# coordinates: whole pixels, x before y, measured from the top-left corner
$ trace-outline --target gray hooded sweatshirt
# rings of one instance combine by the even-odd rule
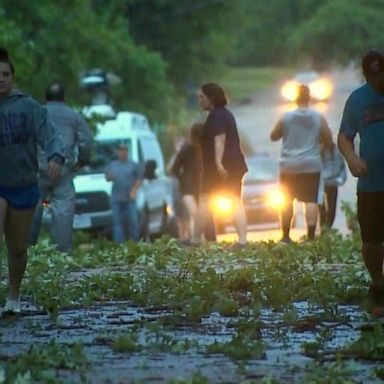
[[[48,121],[46,108],[42,106],[31,97],[22,93],[17,90],[13,90],[9,96],[0,100],[0,186],[21,187],[37,184],[38,157],[38,144],[44,149],[48,161],[55,156],[65,159],[65,147],[57,127]]]

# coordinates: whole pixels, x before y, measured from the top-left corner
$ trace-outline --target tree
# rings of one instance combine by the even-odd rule
[[[307,18],[318,8],[319,4],[318,0],[271,0],[267,2],[263,0],[240,0],[238,4],[240,8],[240,15],[237,21],[238,26],[234,31],[236,42],[236,47],[231,58],[231,63],[238,65],[279,65],[287,63],[291,58],[291,48],[287,41],[290,35],[297,25]]]
[[[199,81],[202,75],[219,71],[223,66],[233,47],[232,33],[239,9],[236,3],[230,0],[126,0],[126,15],[129,30],[135,41],[154,51],[159,52],[161,56],[168,64],[168,76],[177,87],[183,89],[188,81]]]
[[[92,68],[102,68],[117,74],[122,78],[122,85],[114,90],[114,99],[118,107],[145,112],[153,118],[165,118],[172,89],[166,80],[166,64],[157,53],[149,51],[146,47],[136,45],[127,32],[125,19],[118,14],[108,19],[99,15],[93,10],[91,2],[87,0],[73,0],[66,2],[52,2],[48,0],[33,2],[26,0],[17,0],[17,8],[12,0],[2,0],[0,16],[5,22],[0,24],[7,32],[8,39],[3,43],[8,47],[15,62],[18,78],[18,86],[38,98],[42,98],[43,92],[48,82],[54,78],[60,79],[66,84],[71,101],[82,105],[85,101],[84,94],[80,93],[78,83],[80,72]]]
[[[348,64],[353,60],[361,57],[364,52],[371,48],[384,48],[383,42],[384,40],[383,19],[384,15],[384,2],[381,0],[367,0],[363,2],[358,0],[336,0],[338,1],[327,0],[309,19],[302,22],[297,29],[292,32],[290,39],[290,44],[293,48],[293,52],[299,57],[306,58],[311,61],[313,65],[321,69],[328,66],[333,63],[343,64]]]

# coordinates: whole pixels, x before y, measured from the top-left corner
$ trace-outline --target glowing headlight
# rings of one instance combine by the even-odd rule
[[[268,194],[267,201],[268,205],[277,210],[278,210],[284,207],[285,203],[285,198],[284,194],[281,190],[277,189],[272,191]]]
[[[297,99],[298,93],[298,83],[294,81],[287,81],[282,87],[281,91],[281,95],[287,100],[293,102]]]
[[[211,204],[211,208],[215,214],[223,215],[223,216],[227,215],[232,214],[233,208],[233,204],[231,199],[225,196],[219,195],[217,195],[212,199]]]
[[[172,206],[168,204],[166,206],[166,212],[169,217],[174,216],[174,212]]]
[[[313,98],[321,101],[326,100],[331,96],[333,90],[333,86],[331,82],[327,79],[320,79],[310,84],[310,87],[309,85],[311,95]]]

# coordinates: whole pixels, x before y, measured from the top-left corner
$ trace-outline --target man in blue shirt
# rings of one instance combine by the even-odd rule
[[[128,158],[128,147],[124,144],[119,144],[118,149],[118,159],[112,162],[106,170],[106,177],[108,181],[112,181],[111,203],[113,219],[113,238],[118,243],[122,243],[128,238],[134,241],[139,241],[140,231],[139,216],[136,204],[136,194],[142,180],[142,173],[139,165]]]
[[[380,299],[384,297],[384,287],[383,266],[384,250],[383,246],[384,238],[384,116],[384,55],[376,51],[371,51],[362,58],[362,68],[366,81],[364,85],[352,92],[346,103],[338,137],[339,148],[346,160],[353,176],[358,177],[357,190],[358,216],[362,240],[362,255],[372,281],[369,291],[371,298]],[[358,133],[360,138],[360,146],[359,155],[354,152],[354,139]]]

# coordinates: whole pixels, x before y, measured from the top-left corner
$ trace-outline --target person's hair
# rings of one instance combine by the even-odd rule
[[[156,172],[157,164],[156,160],[152,159],[151,160],[147,160],[145,163],[144,170],[144,177],[145,179],[149,179],[151,180],[156,178]]]
[[[366,78],[376,74],[379,73],[383,73],[384,71],[384,56],[380,51],[371,49],[373,50],[368,51],[363,57],[361,63],[363,74]]]
[[[12,76],[14,76],[15,71],[13,63],[10,58],[10,57],[6,48],[2,47],[0,47],[0,62],[8,64],[10,68]]]
[[[205,96],[209,97],[208,98],[214,106],[215,107],[222,107],[226,105],[228,101],[224,91],[222,87],[215,83],[206,83],[201,86],[201,89]]]
[[[201,140],[201,136],[203,125],[202,123],[196,123],[191,126],[190,131],[189,133],[191,142],[196,145],[200,144]]]
[[[300,85],[298,91],[298,95],[296,99],[296,103],[300,104],[304,104],[309,103],[310,99],[310,90],[308,86],[306,85]]]
[[[64,101],[65,97],[65,89],[63,84],[59,81],[54,81],[50,83],[46,89],[45,93],[45,97],[46,101]]]

